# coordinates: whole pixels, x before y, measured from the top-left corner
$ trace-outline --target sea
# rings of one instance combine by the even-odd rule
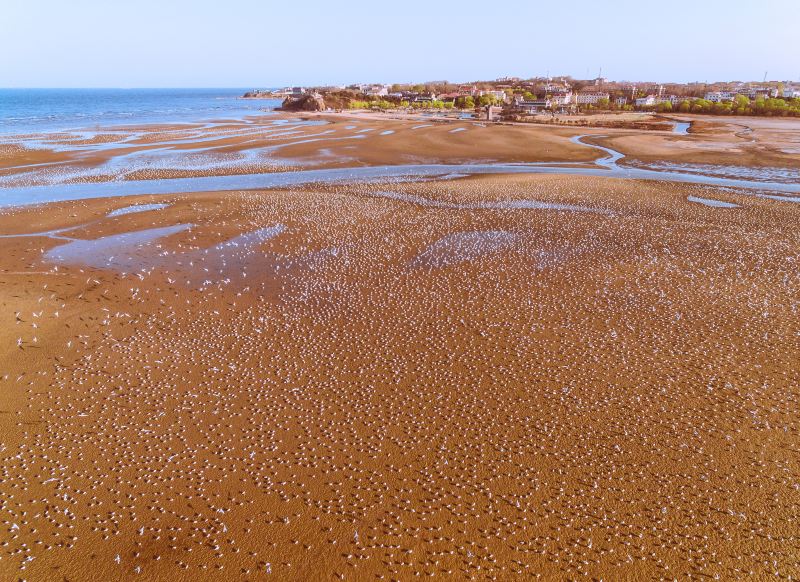
[[[279,100],[246,100],[239,97],[252,88],[198,89],[0,89],[0,134],[48,133],[61,131],[93,129],[112,126],[169,123],[184,123],[223,119],[237,119],[267,113],[281,104]]]

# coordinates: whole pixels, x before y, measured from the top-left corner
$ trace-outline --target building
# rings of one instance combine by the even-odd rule
[[[571,92],[571,86],[566,81],[556,82],[551,81],[545,84],[544,89],[545,93],[550,94],[561,92]]]
[[[778,89],[773,87],[774,88],[767,88],[757,89],[757,96],[762,96],[770,98],[777,98],[779,95]]]
[[[435,101],[436,99],[436,94],[432,93],[428,94],[421,94],[417,95],[410,99],[411,102],[416,103],[421,103]]]
[[[515,109],[527,114],[537,113],[546,109],[550,109],[552,106],[551,100],[547,99],[527,101],[522,99],[515,101]]]
[[[573,95],[571,90],[565,90],[561,89],[553,92],[550,96],[552,100],[555,105],[570,105],[573,101]]]
[[[782,97],[786,99],[796,98],[800,98],[800,87],[796,87],[792,85],[788,84],[783,87]]]
[[[728,91],[713,91],[705,93],[705,100],[711,101],[716,103],[726,101],[731,101],[735,98],[736,93]]]
[[[640,98],[635,99],[635,107],[644,107],[655,106],[657,102],[657,99],[655,95],[648,95],[648,96]]]
[[[628,101],[628,98],[624,96],[619,96],[615,98],[615,104],[620,107],[627,105]]]
[[[386,85],[370,85],[363,90],[364,93],[369,96],[388,96],[390,87]]]
[[[606,92],[590,91],[582,91],[577,94],[576,100],[577,104],[581,105],[590,104],[596,104],[603,100],[609,100],[610,95]]]
[[[445,102],[455,102],[459,97],[463,97],[457,92],[452,92],[450,93],[446,93],[438,95],[438,100]]]

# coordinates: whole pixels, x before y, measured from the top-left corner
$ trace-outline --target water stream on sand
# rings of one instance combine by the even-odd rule
[[[674,122],[673,133],[680,135],[689,135],[688,131],[691,125],[691,122]]]
[[[725,187],[742,188],[785,193],[800,193],[800,184],[726,177],[678,171],[660,171],[637,167],[620,166],[618,162],[625,155],[610,148],[585,141],[588,136],[574,136],[571,142],[603,151],[608,155],[591,163],[569,165],[540,163],[524,164],[479,163],[459,164],[421,164],[304,170],[272,173],[213,176],[152,180],[140,180],[0,188],[0,207],[17,206],[58,201],[147,194],[163,194],[234,190],[246,190],[296,186],[305,184],[359,181],[376,181],[388,178],[403,179],[435,178],[450,174],[455,170],[463,174],[563,174],[688,183]],[[591,136],[595,139],[604,136]]]

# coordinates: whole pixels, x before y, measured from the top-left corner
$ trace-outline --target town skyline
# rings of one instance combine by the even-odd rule
[[[779,79],[768,78],[766,74],[761,80],[753,79],[728,79],[684,81],[647,79],[616,79],[602,75],[602,68],[598,76],[578,77],[569,74],[525,76],[515,75],[453,80],[444,78],[421,80],[360,80],[343,83],[327,84],[311,83],[299,84],[293,83],[264,86],[263,89],[275,90],[301,86],[309,88],[348,88],[378,86],[388,87],[399,86],[409,86],[448,85],[547,82],[569,81],[580,84],[602,84],[622,86],[672,86],[676,86],[757,85],[800,84],[800,79]]]

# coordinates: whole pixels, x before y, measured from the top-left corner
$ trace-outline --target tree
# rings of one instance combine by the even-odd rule
[[[470,96],[465,96],[467,97],[462,96],[457,98],[455,104],[457,108],[464,109],[474,109],[475,105],[474,99]]]
[[[750,105],[750,100],[747,96],[743,95],[737,95],[734,97],[733,104],[734,108],[742,110],[748,110]]]

